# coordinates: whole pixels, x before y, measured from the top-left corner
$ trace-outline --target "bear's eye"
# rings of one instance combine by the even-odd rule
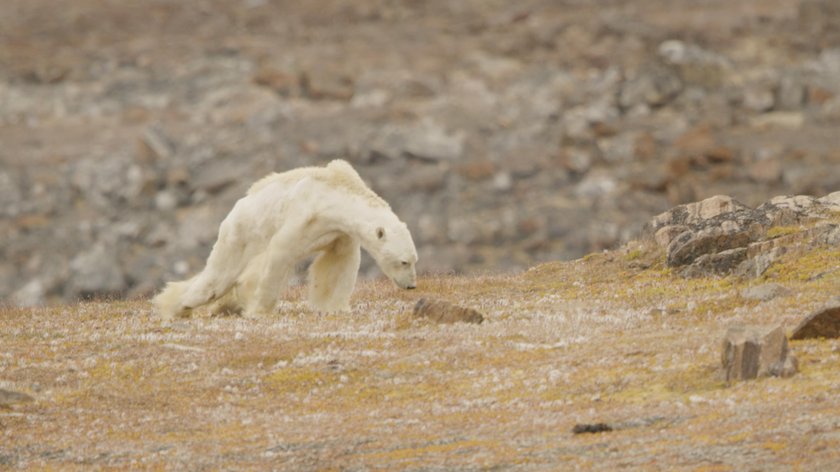
[[[404,266],[408,266],[411,264],[407,261],[401,261],[401,265]]]
[[[384,238],[385,232],[385,230],[384,229],[380,227],[381,228],[377,228],[376,233],[378,239],[380,239]]]

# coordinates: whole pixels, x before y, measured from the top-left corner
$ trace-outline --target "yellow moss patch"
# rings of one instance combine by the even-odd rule
[[[800,255],[796,254],[786,255],[769,267],[761,278],[766,281],[793,281],[800,282],[807,281],[824,274],[837,274],[837,269],[840,264],[840,249],[832,248],[820,248]]]
[[[783,450],[787,448],[787,444],[779,442],[769,441],[765,441],[762,445],[763,448],[769,450],[778,452]]]
[[[767,231],[766,236],[769,239],[777,238],[778,237],[797,233],[803,230],[798,226],[776,226],[771,228]]]
[[[263,384],[267,390],[279,394],[296,393],[294,394],[308,393],[313,389],[331,384],[337,383],[340,377],[338,373],[326,370],[322,367],[285,367],[277,370],[263,377],[262,378]]]

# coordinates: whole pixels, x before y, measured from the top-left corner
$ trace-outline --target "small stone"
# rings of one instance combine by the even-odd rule
[[[164,190],[157,193],[155,197],[155,206],[158,210],[166,212],[166,211],[170,211],[176,208],[178,204],[178,200],[176,195],[170,191]]]
[[[167,185],[172,186],[177,186],[184,185],[188,183],[190,179],[190,172],[188,168],[184,165],[180,165],[168,169],[166,172],[166,181]]]
[[[475,161],[468,162],[460,166],[456,169],[458,173],[469,180],[476,181],[487,179],[495,174],[497,167],[494,162],[487,160],[473,160]]]
[[[624,82],[621,87],[618,99],[619,103],[623,108],[628,109],[638,105],[661,106],[667,103],[682,91],[683,85],[676,73],[671,68],[659,66],[651,66],[641,71],[639,75]]]
[[[9,408],[13,405],[21,403],[34,401],[34,398],[29,395],[23,393],[2,389],[0,389],[0,408]]]
[[[257,71],[252,80],[257,85],[269,88],[280,96],[287,97],[293,94],[297,88],[297,81],[294,75],[269,67],[262,67]]]
[[[425,298],[421,298],[414,307],[413,314],[414,318],[426,318],[439,323],[448,324],[458,322],[462,322],[479,324],[483,322],[484,316],[474,309],[461,307],[442,300],[429,300]]]
[[[593,161],[593,157],[589,150],[577,147],[573,147],[568,149],[564,149],[560,156],[560,163],[568,171],[578,174],[584,174],[591,168]]]
[[[333,100],[348,101],[353,98],[355,91],[355,87],[354,80],[349,76],[338,71],[317,68],[313,68],[302,73],[299,78],[300,87],[304,95],[308,98],[314,100]]]
[[[755,112],[763,112],[771,110],[775,103],[775,96],[773,88],[768,85],[760,84],[755,84],[757,85],[749,86],[744,92],[744,106],[748,109]]]
[[[574,434],[597,433],[613,431],[613,429],[609,424],[605,423],[593,423],[591,424],[576,424],[572,430]]]
[[[513,184],[513,180],[511,174],[508,172],[503,171],[496,174],[493,179],[493,186],[496,190],[501,191],[507,191],[511,189]]]
[[[840,300],[836,298],[824,307],[815,311],[804,318],[794,329],[791,338],[796,340],[816,338],[836,338],[840,337]]]
[[[791,291],[782,285],[774,283],[768,283],[749,287],[741,291],[741,296],[746,299],[760,301],[768,301],[778,297],[787,295],[791,293]]]
[[[769,326],[739,325],[728,328],[724,338],[721,357],[724,377],[726,381],[748,380],[766,376],[774,376],[789,377],[796,373],[798,366],[796,359],[789,350],[788,343],[781,325]]]

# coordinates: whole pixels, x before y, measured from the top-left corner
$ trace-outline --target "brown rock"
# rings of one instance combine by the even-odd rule
[[[474,323],[478,324],[483,322],[484,318],[482,314],[473,309],[461,307],[442,300],[429,300],[425,298],[421,298],[414,307],[413,314],[414,318],[426,318],[439,323],[450,323],[461,322]]]
[[[824,307],[806,316],[793,331],[791,338],[797,340],[815,338],[835,338],[840,337],[840,299],[835,299]]]
[[[831,91],[824,88],[818,87],[813,87],[808,89],[808,102],[813,104],[820,105],[825,103],[835,96]]]
[[[270,89],[281,96],[287,97],[293,94],[297,86],[297,78],[293,75],[268,67],[264,67],[257,71],[252,80],[256,84]]]
[[[735,158],[735,151],[731,148],[724,146],[720,145],[711,148],[706,151],[706,155],[711,162],[718,163],[724,163],[733,161]]]
[[[790,377],[798,371],[798,364],[796,359],[789,350],[788,343],[781,325],[769,326],[739,325],[728,328],[723,341],[722,352],[722,364],[725,381],[747,380],[767,376],[773,376]]]
[[[486,160],[473,160],[475,161],[468,162],[458,167],[457,172],[464,177],[473,181],[480,181],[491,177],[496,173],[497,167],[492,161]]]
[[[188,183],[190,179],[190,172],[188,168],[184,165],[180,165],[171,168],[167,170],[166,175],[166,181],[169,186],[175,186],[184,185]]]
[[[614,431],[613,427],[606,423],[587,423],[585,424],[576,424],[573,428],[573,434],[597,433]]]
[[[308,98],[314,100],[332,100],[349,101],[353,96],[355,92],[355,84],[352,78],[339,72],[333,71],[323,70],[315,68],[301,73],[299,80],[300,87],[304,95]]]

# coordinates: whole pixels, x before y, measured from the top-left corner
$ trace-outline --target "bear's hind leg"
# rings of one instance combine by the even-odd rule
[[[245,244],[232,238],[223,237],[227,233],[220,232],[220,236],[213,248],[204,269],[194,280],[181,299],[181,303],[184,308],[194,308],[200,306],[224,296],[233,286],[237,278],[244,268],[248,261],[245,254]]]

